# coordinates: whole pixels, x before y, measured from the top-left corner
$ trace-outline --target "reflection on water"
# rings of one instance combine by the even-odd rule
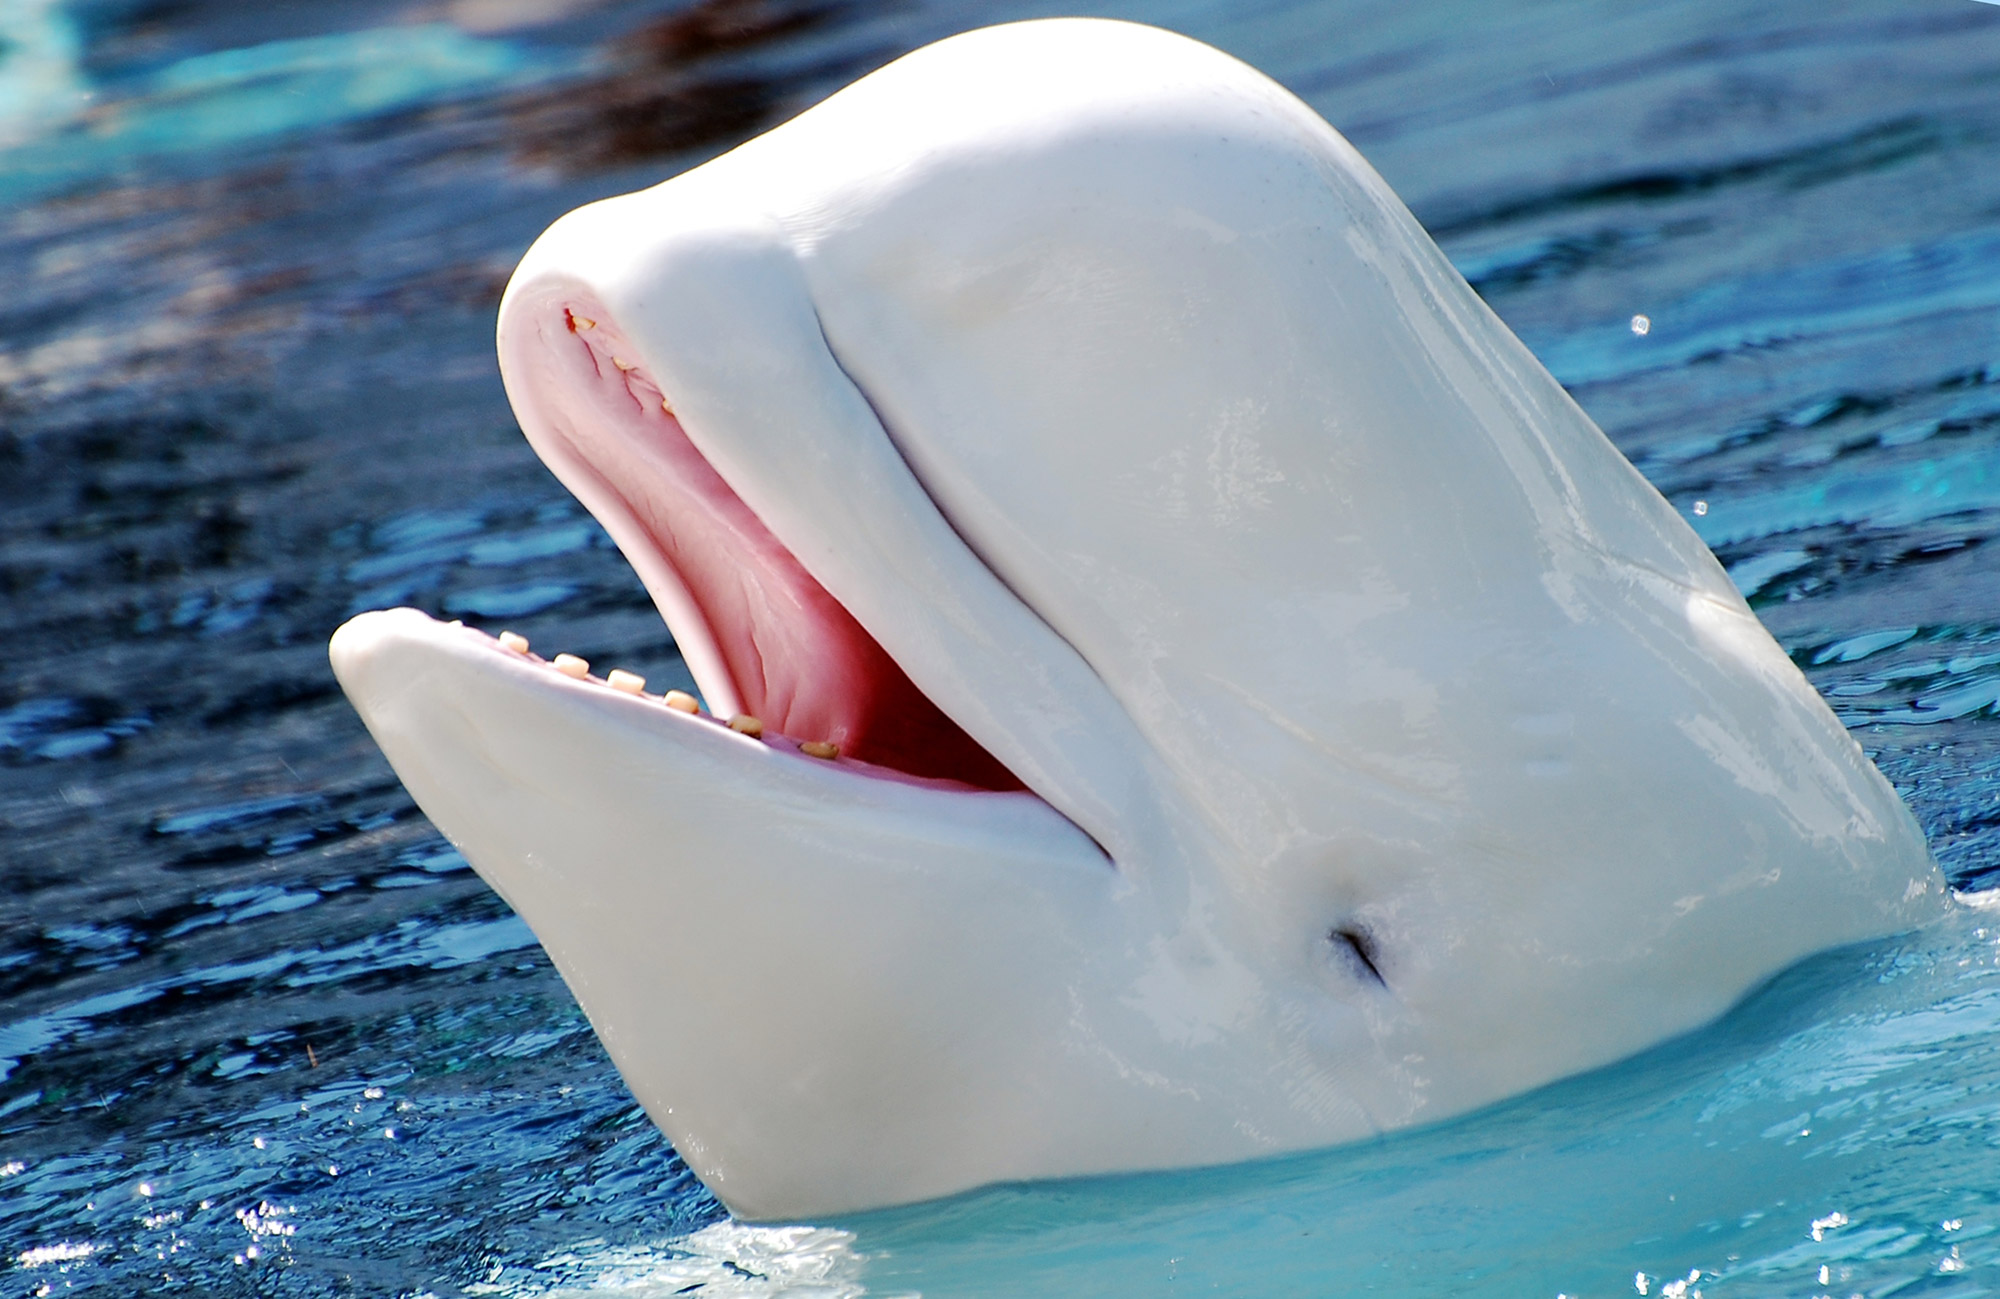
[[[1040,5],[820,0],[332,0],[313,6],[27,0],[0,10],[0,552],[0,1293],[541,1294],[1127,1293],[1179,1286],[1259,1293],[1979,1294],[1993,1289],[2000,1190],[2000,916],[1973,910],[1932,932],[1809,962],[1718,1026],[1619,1067],[1427,1132],[1255,1167],[1000,1190],[847,1222],[766,1228],[730,1223],[638,1111],[529,934],[422,821],[331,685],[324,638],[352,610],[405,602],[686,685],[685,669],[630,571],[514,432],[491,360],[492,309],[514,259],[560,211],[683,168],[918,43]],[[1958,887],[1986,888],[2000,871],[2000,567],[1985,552],[2000,505],[2000,12],[1961,0],[1849,3],[1124,0],[1095,7],[1215,41],[1296,88],[1367,151],[1480,289],[1712,545],[1768,624],[1910,799]]]

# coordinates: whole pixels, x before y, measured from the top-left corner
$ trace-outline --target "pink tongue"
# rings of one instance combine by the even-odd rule
[[[927,699],[875,641],[762,524],[693,446],[643,370],[622,368],[613,357],[631,358],[601,313],[592,327],[578,328],[596,305],[580,303],[544,327],[543,336],[552,350],[552,414],[575,462],[624,504],[654,554],[677,576],[705,628],[676,628],[676,635],[708,635],[741,708],[787,736],[833,741],[843,755],[922,777],[953,780],[988,790],[1020,790],[1022,783]]]

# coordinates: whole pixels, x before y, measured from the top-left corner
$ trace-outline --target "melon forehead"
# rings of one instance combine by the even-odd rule
[[[770,226],[798,260],[825,343],[953,524],[997,568],[1039,541],[1063,561],[1125,546],[1122,579],[1237,587],[1253,602],[1270,590],[1347,592],[1377,603],[1385,583],[1454,604],[1578,564],[1576,550],[1612,555],[1727,599],[1729,588],[1706,552],[1460,279],[1380,179],[1333,131],[1275,84],[1214,52],[1163,37],[1211,91],[1192,99],[1168,79],[1118,78],[1126,56],[1085,93],[1042,99],[990,71],[1006,54],[987,50],[970,76],[948,43],[899,64],[714,165],[630,202],[709,211],[732,201],[740,227]],[[933,114],[912,108],[931,99],[980,109]],[[1438,529],[1459,535],[1456,548],[1427,542]]]
[[[1133,831],[1191,815],[1210,842],[1184,856],[1265,904],[1314,872],[1381,897],[1435,870],[1505,901],[1552,880],[1573,896],[1687,895],[1684,864],[1619,877],[1633,835],[1719,861],[1787,779],[1815,811],[1792,831],[1816,842],[1856,797],[1886,825],[1879,782],[1760,630],[1705,547],[1453,270],[1382,181],[1339,136],[1273,82],[1194,42],[1115,23],[1035,24],[945,43],[896,64],[746,147],[661,187],[592,208],[523,279],[557,267],[595,281],[660,373],[693,438],[785,543],[946,712],[1004,700],[967,728],[1010,766],[1041,741],[1049,778],[1022,777],[1143,874],[1141,843],[1186,838]],[[912,597],[909,568],[945,555],[992,598],[954,610]],[[1518,904],[1520,923],[1549,944],[1594,950],[1602,931],[1567,910]],[[1046,700],[1069,712],[1058,739],[1006,712]],[[1700,827],[1679,828],[1689,797],[1717,813]],[[1795,771],[1794,755],[1828,747],[1840,757]],[[1717,729],[1746,739],[1725,755],[1711,739]],[[882,519],[922,523],[888,542]],[[977,647],[993,670],[967,673]]]

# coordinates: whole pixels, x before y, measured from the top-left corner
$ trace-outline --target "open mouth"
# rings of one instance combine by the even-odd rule
[[[537,304],[536,384],[542,397],[542,436],[532,439],[546,464],[606,528],[652,595],[717,720],[742,733],[885,778],[966,790],[1019,791],[1026,786],[920,691],[898,664],[750,510],[690,441],[663,392],[602,304],[583,292]],[[559,654],[550,667],[690,714],[699,706],[687,695],[646,696],[643,680],[626,671],[595,678],[583,660]],[[509,632],[500,642],[517,653],[529,653],[527,642]]]

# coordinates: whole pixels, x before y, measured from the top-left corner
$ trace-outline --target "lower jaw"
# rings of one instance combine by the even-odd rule
[[[491,636],[454,622],[451,626],[452,633],[479,637],[493,648],[582,686],[599,688],[631,699],[635,704],[656,709],[662,725],[704,725],[719,728],[774,749],[817,759],[846,772],[920,788],[967,793],[1027,793],[1018,783],[1004,789],[948,777],[928,776],[874,762],[844,751],[837,744],[788,733],[764,723],[762,718],[745,712],[722,717],[704,708],[701,702],[679,690],[651,693],[644,677],[621,668],[596,669],[590,662],[573,654],[558,652],[547,658],[535,650],[527,638],[507,629]]]

